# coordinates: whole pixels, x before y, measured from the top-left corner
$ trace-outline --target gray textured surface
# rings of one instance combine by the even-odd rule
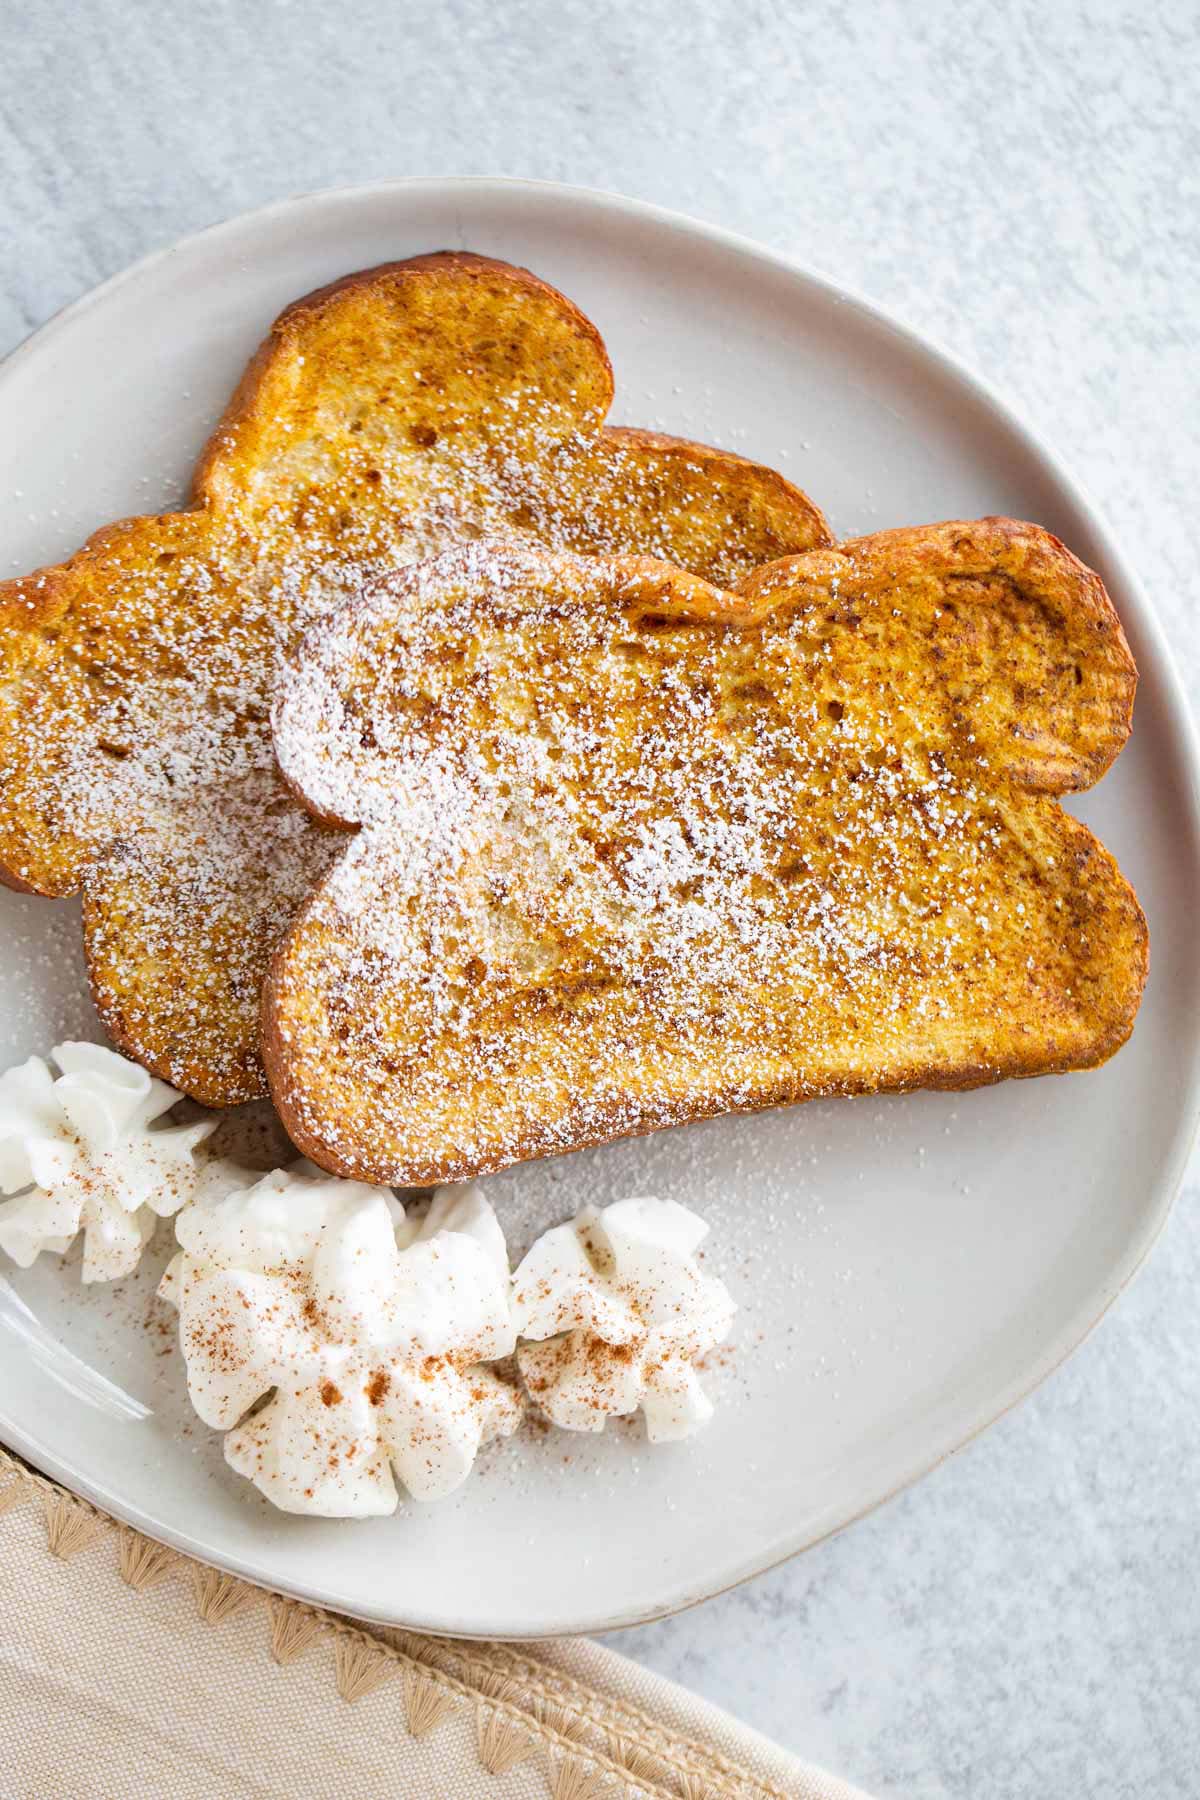
[[[293,190],[400,174],[507,173],[550,177],[637,193],[748,232],[861,288],[973,361],[1052,440],[1100,502],[1141,568],[1199,698],[1195,480],[1200,469],[1199,11],[1186,0],[1117,5],[971,0],[785,6],[769,0],[643,0],[629,7],[361,0],[352,8],[301,0],[153,5],[141,0],[8,4],[0,73],[0,348],[8,348],[64,301],[173,236]],[[793,1565],[674,1621],[622,1636],[619,1647],[713,1697],[761,1729],[879,1793],[919,1797],[1193,1796],[1200,1787],[1200,1593],[1195,1526],[1200,1478],[1200,1232],[1194,1175],[1152,1264],[1090,1343],[1039,1395],[913,1493]]]

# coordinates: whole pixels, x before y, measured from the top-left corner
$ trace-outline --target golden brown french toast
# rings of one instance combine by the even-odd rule
[[[887,532],[762,567],[732,593],[648,559],[588,560],[484,543],[395,575],[305,636],[275,700],[275,748],[286,780],[316,817],[360,826],[289,931],[264,991],[264,1052],[274,1100],[295,1143],[328,1169],[378,1182],[429,1184],[700,1117],[829,1095],[976,1084],[1098,1065],[1129,1035],[1147,970],[1147,929],[1137,899],[1109,853],[1054,797],[1096,781],[1127,738],[1137,675],[1102,582],[1038,526],[988,519]]]
[[[268,960],[293,912],[340,846],[290,799],[274,768],[268,716],[276,659],[304,624],[361,587],[365,577],[494,531],[580,552],[642,550],[719,581],[735,579],[763,560],[830,540],[819,511],[781,476],[725,451],[602,424],[614,391],[609,362],[597,330],[569,301],[528,272],[467,254],[441,253],[356,274],[288,308],[254,358],[200,464],[189,510],[107,527],[66,564],[0,585],[0,879],[49,896],[83,891],[85,949],[96,1002],[111,1036],[148,1067],[206,1104],[231,1104],[265,1091],[258,1049],[259,995]]]

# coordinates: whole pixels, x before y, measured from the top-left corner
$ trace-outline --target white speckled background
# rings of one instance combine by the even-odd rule
[[[856,286],[969,359],[1053,442],[1101,504],[1139,566],[1199,699],[1200,614],[1194,597],[1200,432],[1200,12],[1191,0],[783,4],[783,0],[556,1],[414,0],[190,0],[31,0],[8,6],[0,71],[0,349],[8,349],[62,304],[147,251],[195,228],[292,191],[404,174],[505,173],[555,178],[634,193],[743,230]],[[774,1737],[882,1795],[1012,1800],[1195,1796],[1200,1779],[1200,1570],[1195,1543],[1200,1467],[1200,1225],[1195,1174],[1148,1269],[1086,1347],[1033,1399],[912,1493],[797,1562],[681,1618],[621,1636],[620,1648],[712,1697]]]

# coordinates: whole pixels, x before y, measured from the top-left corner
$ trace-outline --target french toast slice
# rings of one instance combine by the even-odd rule
[[[360,827],[288,931],[264,991],[264,1053],[274,1099],[293,1141],[326,1169],[374,1182],[430,1184],[726,1111],[748,1111],[823,1095],[959,1087],[1098,1065],[1130,1034],[1147,968],[1147,928],[1134,892],[1107,851],[1055,797],[1096,781],[1127,738],[1137,674],[1102,582],[1038,526],[990,518],[886,532],[762,567],[732,593],[648,559],[589,559],[481,544],[396,575],[306,635],[276,696],[274,742],[284,778],[318,818]]]
[[[189,510],[110,525],[65,564],[0,585],[0,880],[50,896],[82,891],[86,956],[96,1005],[120,1047],[183,1091],[210,1105],[233,1104],[265,1091],[258,1044],[261,983],[271,954],[295,909],[338,852],[340,842],[294,803],[275,772],[268,715],[277,658],[307,622],[382,571],[495,531],[581,552],[644,551],[724,581],[780,554],[830,541],[821,513],[781,476],[726,451],[603,424],[614,391],[610,364],[597,330],[567,299],[526,271],[465,253],[439,253],[358,273],[287,308],[254,358],[200,462]]]

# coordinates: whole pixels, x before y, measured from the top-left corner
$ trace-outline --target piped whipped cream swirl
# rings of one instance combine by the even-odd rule
[[[81,1231],[84,1239],[82,1276],[85,1282],[115,1280],[133,1271],[159,1217],[172,1215],[194,1198],[203,1175],[194,1150],[217,1127],[216,1117],[185,1125],[163,1126],[155,1123],[183,1097],[176,1090],[112,1050],[89,1042],[66,1042],[51,1050],[51,1062],[36,1056],[0,1075],[0,1192],[18,1196],[0,1206],[0,1246],[19,1266],[29,1267],[43,1250],[63,1254]]]
[[[191,1205],[175,1222],[181,1250],[166,1272],[161,1292],[177,1306],[191,1400],[204,1422],[226,1433],[225,1460],[283,1510],[338,1518],[389,1514],[397,1507],[397,1479],[415,1499],[430,1500],[449,1494],[465,1480],[482,1443],[515,1430],[522,1412],[519,1395],[484,1364],[512,1353],[515,1345],[505,1241],[491,1208],[477,1187],[439,1189],[424,1220],[409,1219],[390,1191],[331,1177],[304,1163]]]
[[[549,1230],[538,1239],[513,1275],[513,1322],[522,1341],[518,1349],[518,1366],[531,1397],[554,1424],[574,1431],[601,1431],[609,1417],[643,1411],[651,1443],[686,1438],[706,1423],[714,1411],[697,1375],[696,1362],[728,1336],[736,1307],[723,1283],[702,1271],[695,1254],[709,1228],[702,1219],[674,1201],[631,1197],[601,1210],[588,1206],[571,1223]]]

